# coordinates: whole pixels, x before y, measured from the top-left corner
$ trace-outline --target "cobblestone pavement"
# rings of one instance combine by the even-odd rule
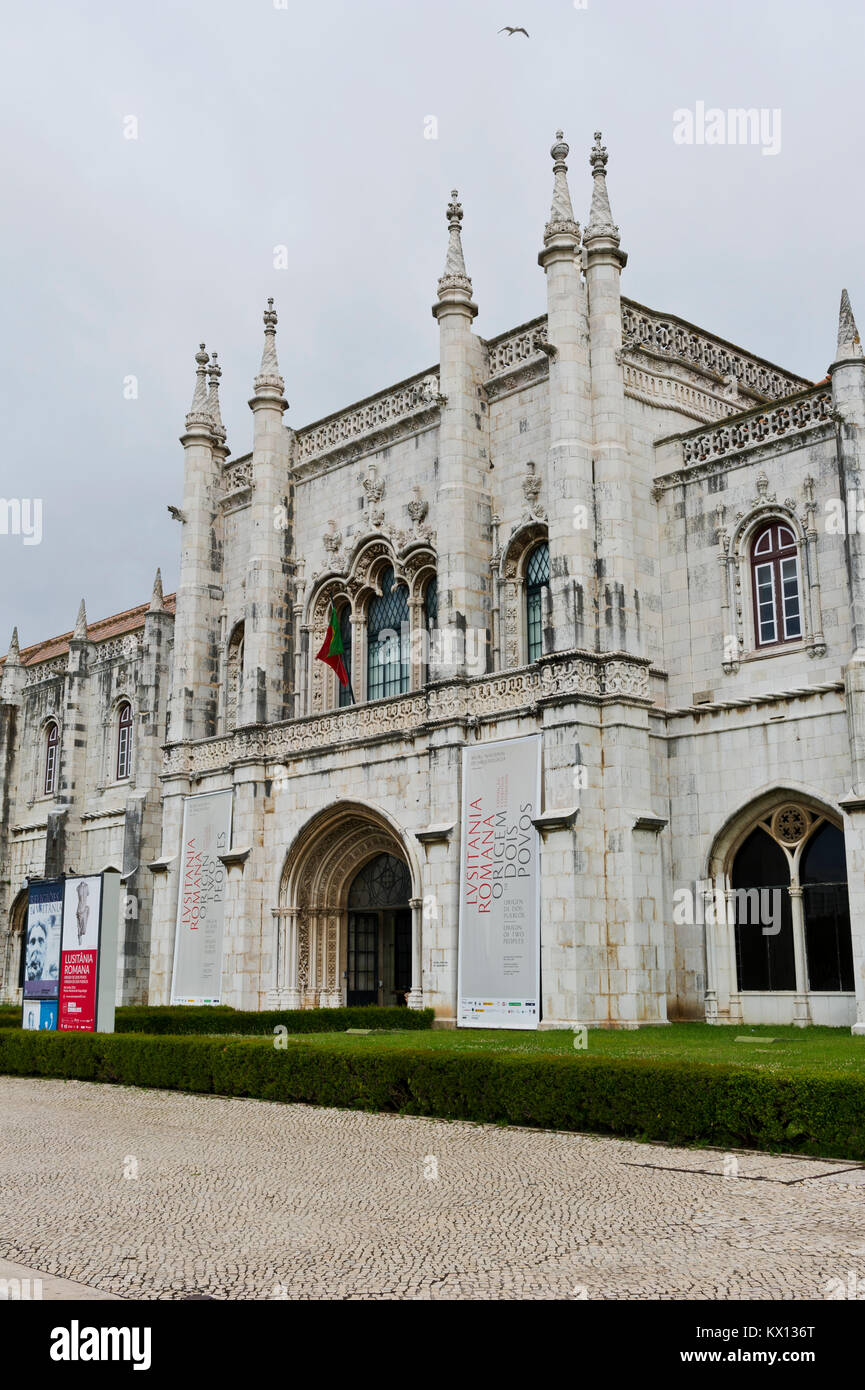
[[[824,1299],[834,1279],[845,1285],[851,1270],[865,1287],[865,1170],[844,1163],[738,1154],[738,1177],[724,1176],[724,1154],[584,1136],[196,1096],[85,1083],[0,1077],[0,1257],[126,1298],[179,1299],[205,1295],[225,1299],[662,1298]]]

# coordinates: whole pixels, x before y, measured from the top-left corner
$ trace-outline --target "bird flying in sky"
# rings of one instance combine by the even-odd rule
[[[501,33],[506,33],[510,36],[519,33],[524,35],[528,38],[529,36],[528,32],[523,26],[506,26],[498,32]]]

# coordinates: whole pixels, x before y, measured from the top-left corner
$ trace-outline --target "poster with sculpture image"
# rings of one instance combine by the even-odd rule
[[[458,956],[458,1027],[536,1029],[540,1020],[540,950],[538,834],[534,822],[540,814],[541,776],[540,735],[467,746],[463,749],[460,902]]]
[[[64,891],[60,991],[58,1026],[60,1031],[95,1031],[102,899],[102,876],[70,877],[65,880]]]

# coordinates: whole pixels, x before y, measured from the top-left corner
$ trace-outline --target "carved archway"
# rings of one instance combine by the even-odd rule
[[[279,905],[275,912],[275,965],[273,994],[278,1007],[339,1007],[344,1001],[343,977],[346,965],[348,892],[355,876],[369,861],[382,854],[392,855],[406,865],[412,884],[411,904],[416,913],[420,906],[420,875],[416,858],[402,831],[380,809],[349,801],[337,803],[316,814],[298,834],[286,857],[279,888]]]

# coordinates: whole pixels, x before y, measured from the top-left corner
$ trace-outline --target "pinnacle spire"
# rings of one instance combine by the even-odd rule
[[[80,602],[73,635],[73,640],[87,640],[87,623],[85,603],[84,597]]]
[[[836,362],[852,358],[863,358],[863,352],[859,333],[856,324],[847,290],[843,288],[841,298],[837,341]]]
[[[580,233],[579,224],[575,221],[567,177],[567,165],[565,161],[569,151],[569,146],[564,140],[562,130],[557,130],[556,139],[550,151],[554,164],[554,184],[550,217],[545,227],[544,242],[548,245],[555,236],[566,235],[579,238]]]
[[[264,388],[275,388],[281,396],[284,391],[284,380],[280,373],[275,342],[277,321],[277,314],[273,307],[274,299],[269,296],[263,316],[265,338],[259,372],[254,381],[254,389],[257,394]]]
[[[12,666],[16,666],[20,664],[20,652],[17,626],[14,627],[5,663],[6,667]]]
[[[200,343],[199,350],[195,355],[196,369],[196,382],[190,410],[186,417],[186,426],[188,430],[195,426],[207,425],[211,422],[208,410],[206,372],[208,357],[204,343]]]
[[[447,220],[449,231],[449,238],[443,274],[438,281],[438,304],[433,306],[433,314],[437,317],[441,304],[458,304],[468,310],[472,318],[477,314],[477,306],[471,302],[472,282],[467,273],[461,240],[461,224],[463,216],[463,209],[458,197],[458,192],[455,188],[451,193],[451,200],[447,207]]]
[[[164,611],[164,599],[160,567],[157,569],[155,576],[151,599],[148,612],[160,612]]]
[[[210,356],[210,360],[207,369],[209,385],[209,391],[206,402],[206,410],[211,422],[214,437],[219,443],[224,445],[226,438],[226,433],[221,416],[218,392],[222,370],[217,361],[217,353],[213,352]]]
[[[620,241],[619,228],[613,221],[606,182],[606,168],[608,157],[606,148],[602,143],[601,131],[595,131],[595,143],[590,153],[589,160],[593,175],[593,192],[589,220],[584,233],[583,242],[587,246],[597,240],[603,239],[613,243],[614,248],[618,248]]]
[[[468,279],[461,240],[461,223],[464,215],[461,203],[458,200],[458,192],[455,188],[451,193],[451,200],[447,208],[447,219],[449,230],[449,240],[443,277],[461,277]]]

